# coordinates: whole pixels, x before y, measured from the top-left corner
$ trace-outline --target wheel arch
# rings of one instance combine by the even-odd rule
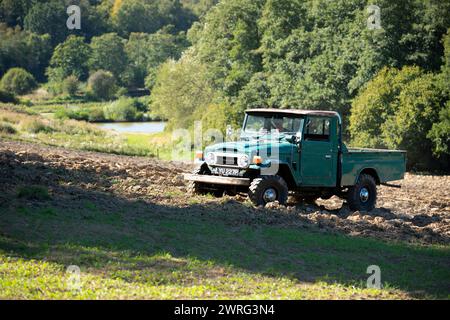
[[[288,186],[289,189],[294,189],[297,185],[293,176],[292,173],[290,166],[286,163],[280,163],[279,166],[278,172],[277,174],[283,178],[286,182]]]
[[[367,167],[360,170],[358,174],[354,183],[355,183],[356,185],[357,181],[362,174],[366,174],[371,176],[374,178],[377,185],[380,185],[381,181],[377,171],[376,169],[371,167]]]

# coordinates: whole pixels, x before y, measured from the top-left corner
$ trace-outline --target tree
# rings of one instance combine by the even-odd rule
[[[412,168],[422,170],[426,169],[439,168],[440,164],[432,151],[444,152],[446,140],[445,135],[447,116],[444,108],[449,99],[443,92],[439,84],[439,76],[431,73],[426,73],[417,67],[405,67],[400,70],[393,68],[386,68],[380,71],[376,77],[371,81],[367,85],[353,102],[350,120],[350,132],[353,145],[363,147],[375,147],[408,150],[408,168]],[[435,126],[441,118],[442,124]]]
[[[153,34],[135,33],[131,34],[125,48],[129,62],[122,80],[130,87],[144,87],[144,78],[149,77],[146,81],[149,89],[153,86],[157,69],[160,65],[168,59],[178,59],[183,51],[188,45],[184,33],[174,34],[170,33],[166,28]]]
[[[168,128],[187,128],[191,126],[196,118],[204,112],[206,107],[211,103],[214,103],[215,93],[212,87],[212,84],[205,75],[206,73],[206,67],[193,57],[191,52],[186,52],[179,61],[169,60],[161,66],[156,78],[156,83],[151,94],[151,106],[150,108],[155,115],[169,120]]]
[[[95,98],[103,100],[110,100],[114,95],[117,90],[117,88],[114,76],[111,72],[106,71],[102,70],[98,70],[89,77],[88,82],[88,89]]]
[[[9,28],[4,25],[0,25],[0,76],[12,67],[20,67],[25,69],[32,73],[34,77],[40,81],[45,81],[45,70],[48,65],[52,49],[49,35],[39,35],[23,31],[18,27],[13,29]]]
[[[85,43],[83,37],[70,35],[67,40],[56,47],[50,62],[50,67],[47,72],[51,81],[59,81],[71,75],[73,75],[82,80],[86,79],[88,74],[88,62],[91,52],[89,45]]]
[[[433,146],[431,141],[428,137],[428,133],[432,128],[433,124],[439,122],[439,114],[445,103],[444,98],[436,83],[436,75],[432,74],[424,74],[424,75],[411,81],[404,86],[398,96],[398,104],[397,109],[394,115],[386,120],[381,127],[383,138],[387,147],[390,148],[408,150],[409,167],[423,170],[435,167],[435,160],[432,153]]]
[[[90,44],[91,52],[89,60],[89,70],[103,70],[110,71],[118,80],[127,65],[127,58],[124,47],[125,40],[120,37],[115,33],[109,33],[93,38]]]
[[[69,33],[69,31],[66,26],[67,15],[66,12],[66,7],[63,1],[54,0],[46,2],[36,2],[31,8],[25,18],[24,23],[25,30],[39,34],[50,34],[53,45],[55,45],[63,41]]]
[[[391,117],[396,113],[398,106],[398,101],[400,93],[406,84],[422,76],[424,72],[417,67],[406,67],[400,70],[393,68],[384,68],[368,83],[365,88],[353,101],[351,111],[349,131],[351,136],[352,142],[355,146],[380,148],[387,146],[383,138],[382,125]]]
[[[20,68],[12,68],[5,74],[1,80],[0,85],[1,89],[7,92],[19,95],[25,94],[31,91],[36,88],[37,84],[33,76],[25,70]]]
[[[29,10],[32,6],[33,0],[0,0],[0,22],[4,22],[10,26],[17,26],[15,25],[23,26],[23,22],[26,15]]]
[[[448,166],[450,155],[450,103],[448,100],[445,106],[440,112],[439,115],[439,122],[434,123],[432,127],[427,136],[433,143],[433,152],[437,157],[446,159],[445,163],[446,162]]]
[[[76,93],[80,85],[80,84],[77,78],[73,75],[72,75],[70,76],[69,76],[65,79],[64,80],[62,84],[62,91],[63,93],[68,95],[69,96],[74,96]]]
[[[160,13],[156,1],[142,0],[128,0],[121,3],[116,10],[113,19],[116,29],[121,35],[126,36],[133,32],[153,33],[159,30],[163,25],[163,18]]]

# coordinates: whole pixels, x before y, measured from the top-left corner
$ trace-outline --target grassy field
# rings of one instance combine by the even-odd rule
[[[253,225],[241,225],[234,222],[240,215],[223,212],[217,205],[206,211],[195,205],[182,209],[143,204],[138,202],[126,202],[112,210],[106,210],[94,202],[82,200],[75,204],[79,210],[65,210],[58,206],[41,204],[25,205],[18,200],[6,208],[1,206],[2,231],[7,227],[8,233],[0,235],[0,298],[85,298],[89,299],[132,298],[155,299],[178,298],[301,299],[392,298],[433,297],[448,298],[449,269],[447,264],[450,253],[448,248],[436,246],[423,247],[397,243],[386,243],[369,239],[358,239],[336,234],[325,234],[312,230],[261,224]],[[373,264],[380,265],[384,286],[382,290],[365,288],[366,268]],[[81,270],[81,290],[75,291],[68,288],[69,275],[65,271],[68,265],[78,265]]]
[[[231,202],[226,198],[219,200],[212,197],[191,197],[177,184],[156,181],[175,169],[159,162],[154,173],[148,166],[149,158],[143,158],[146,173],[152,173],[151,178],[142,178],[142,172],[130,163],[126,169],[116,169],[117,160],[108,157],[99,164],[87,162],[84,154],[73,154],[74,159],[84,159],[82,165],[75,160],[75,169],[64,163],[49,166],[59,151],[46,160],[41,151],[36,150],[37,162],[30,162],[25,158],[0,168],[0,298],[9,299],[195,299],[199,298],[238,299],[396,299],[423,298],[450,298],[450,247],[445,245],[421,244],[349,236],[338,232],[328,232],[316,224],[291,223],[277,211],[255,209],[247,202]],[[116,154],[156,156],[163,159],[171,159],[170,135],[163,133],[151,135],[139,134],[120,135],[103,131],[89,124],[67,120],[55,120],[17,110],[2,109],[0,116],[0,138],[64,147],[70,150],[90,150]],[[367,268],[370,264],[381,267],[382,290],[366,288]],[[80,290],[70,289],[71,274],[65,271],[70,264],[80,267]],[[139,193],[145,183],[149,184],[150,192]],[[107,188],[94,187],[99,183]],[[12,159],[20,159],[17,153]]]
[[[24,141],[81,150],[96,151],[117,154],[136,156],[144,156],[157,157],[167,160],[171,159],[172,142],[170,133],[146,134],[123,134],[101,130],[94,125],[85,122],[72,120],[60,120],[38,114],[32,112],[44,111],[48,112],[50,110],[42,109],[35,110],[21,107],[7,108],[4,105],[0,110],[0,137],[7,139]],[[189,153],[185,156],[189,158]]]

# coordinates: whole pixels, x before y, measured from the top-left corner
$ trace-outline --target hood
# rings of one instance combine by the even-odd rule
[[[215,152],[238,153],[242,153],[250,155],[254,155],[260,153],[264,154],[265,153],[273,148],[279,148],[279,153],[290,153],[293,145],[284,139],[278,140],[266,140],[262,139],[256,140],[255,140],[231,142],[227,142],[211,145],[205,148],[205,154],[209,152]]]

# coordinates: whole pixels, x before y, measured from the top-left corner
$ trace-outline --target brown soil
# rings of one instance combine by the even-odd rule
[[[315,228],[324,232],[343,232],[352,236],[363,236],[374,237],[386,240],[395,240],[428,244],[450,244],[450,176],[439,176],[407,174],[404,180],[395,182],[403,187],[399,189],[380,186],[377,208],[369,213],[351,212],[342,200],[336,197],[326,200],[318,199],[315,204],[289,203],[287,207],[272,204],[262,208],[253,208],[244,196],[228,197],[217,199],[209,197],[192,197],[187,194],[182,174],[191,170],[192,166],[185,163],[169,162],[146,158],[122,156],[64,149],[17,142],[0,141],[0,206],[9,202],[12,197],[16,197],[18,187],[25,185],[39,185],[47,187],[53,199],[57,199],[59,207],[70,207],[73,199],[86,198],[105,208],[114,207],[114,202],[98,203],[101,199],[96,195],[103,194],[114,195],[117,199],[136,200],[164,206],[186,208],[186,214],[197,214],[199,209],[198,203],[204,204],[201,214],[213,206],[236,216],[233,223],[238,224],[250,224],[263,223],[292,225],[300,227]]]

